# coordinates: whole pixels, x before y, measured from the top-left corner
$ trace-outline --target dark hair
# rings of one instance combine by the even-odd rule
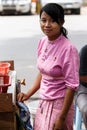
[[[80,71],[79,69],[80,76],[87,75],[87,45],[85,45],[81,48],[80,53]]]
[[[82,76],[87,76],[87,45],[85,45],[81,48],[80,53],[80,64],[79,75]],[[80,83],[81,84],[87,88],[87,83],[86,82],[81,80]]]
[[[54,21],[55,21],[59,24],[62,23],[64,23],[64,10],[59,4],[53,3],[49,3],[45,5],[45,7],[44,5],[40,11],[40,17],[41,19],[41,15],[44,10]],[[61,27],[61,32],[66,38],[68,33],[67,31],[64,27]]]

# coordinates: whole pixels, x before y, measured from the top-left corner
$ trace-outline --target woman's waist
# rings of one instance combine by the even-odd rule
[[[60,89],[56,88],[40,88],[40,98],[42,99],[49,100],[53,100],[58,99],[66,97],[65,96],[66,89],[64,88],[58,88]]]

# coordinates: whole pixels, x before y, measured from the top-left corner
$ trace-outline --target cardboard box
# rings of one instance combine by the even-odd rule
[[[14,124],[14,112],[0,112],[0,127],[4,127],[2,126],[7,127],[12,127]]]
[[[14,128],[12,127],[7,127],[9,128],[5,127],[0,127],[0,130],[14,130]]]
[[[0,130],[11,130],[9,129],[13,130],[16,130],[16,119],[15,112],[0,112]]]
[[[0,130],[16,130],[16,118],[15,109],[12,102],[12,94],[8,93],[9,94],[5,93],[1,93],[0,96]]]
[[[13,112],[13,107],[12,98],[12,94],[8,93],[10,94],[4,93],[0,93],[0,112]]]

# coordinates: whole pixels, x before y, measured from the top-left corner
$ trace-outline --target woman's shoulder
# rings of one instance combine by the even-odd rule
[[[72,43],[72,41],[70,39],[63,36],[63,40],[65,40],[63,42],[65,43],[65,47],[68,49],[73,49],[77,50],[77,49],[74,43]]]
[[[62,50],[65,50],[62,52],[66,53],[79,54],[78,50],[74,44],[73,44],[71,40],[63,36],[63,41]]]

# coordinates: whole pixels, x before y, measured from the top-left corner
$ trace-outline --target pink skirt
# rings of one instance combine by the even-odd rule
[[[48,101],[42,100],[41,99],[37,110],[35,119],[34,124],[34,130],[53,130],[53,126],[56,119],[56,117],[57,119],[61,111],[63,104],[63,100],[65,99],[58,99],[56,100]],[[72,104],[66,118],[65,122],[65,126],[64,130],[73,130],[73,126],[74,112],[74,105]]]

